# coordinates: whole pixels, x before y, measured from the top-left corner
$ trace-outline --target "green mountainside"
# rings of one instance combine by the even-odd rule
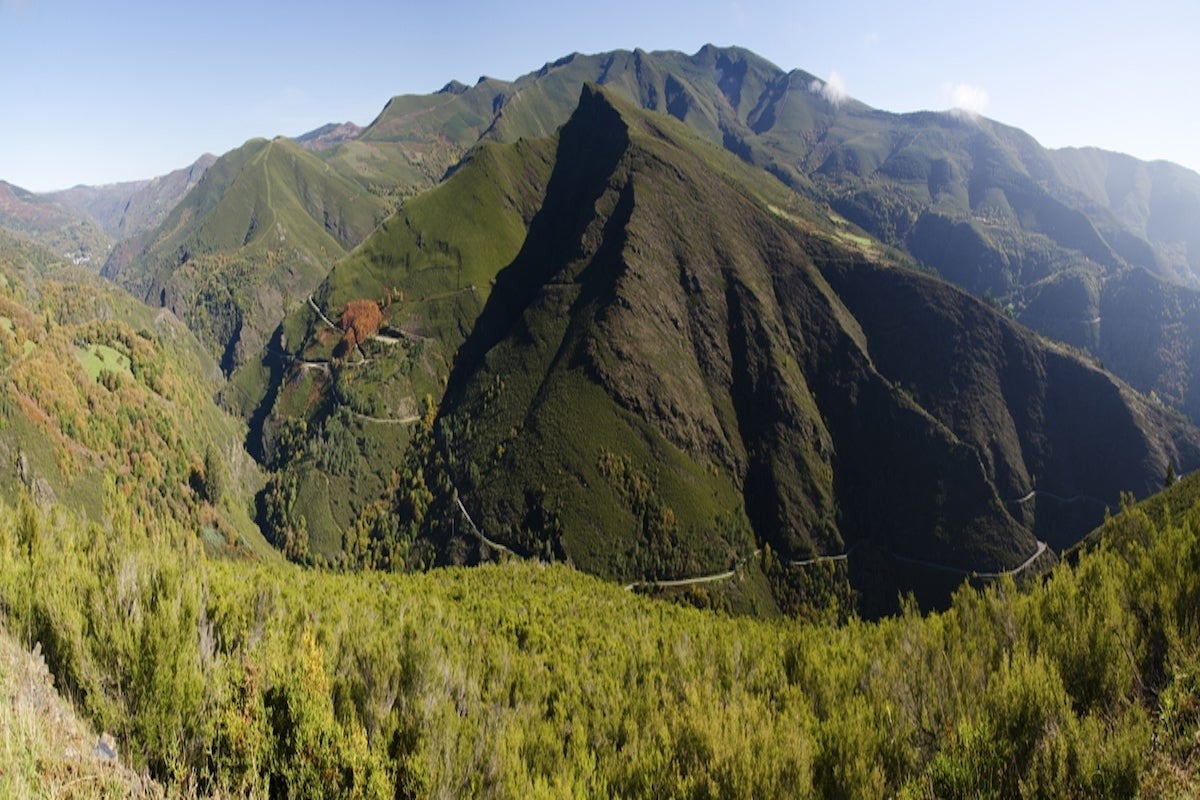
[[[391,490],[422,417],[442,395],[457,352],[483,308],[494,277],[520,251],[528,224],[540,206],[554,157],[553,138],[508,146],[486,145],[474,151],[450,181],[411,200],[348,257],[336,265],[316,295],[318,305],[303,305],[285,321],[278,346],[274,389],[260,410],[262,461],[281,470],[274,480],[275,497],[291,499],[266,523],[280,542],[287,538],[282,529],[304,527],[313,554],[332,559],[342,553],[346,533],[381,511],[377,501]],[[342,350],[343,332],[314,309],[321,306],[340,319],[348,302],[368,298],[382,305],[382,333],[350,353]],[[393,567],[416,562],[396,556]]]
[[[1200,433],[1068,350],[1041,341],[983,303],[913,270],[839,219],[668,118],[639,112],[603,88],[584,87],[580,107],[556,137],[481,148],[441,187],[414,199],[335,269],[317,294],[324,315],[303,307],[283,325],[286,359],[263,431],[266,460],[279,468],[265,505],[268,536],[294,554],[369,563],[382,552],[391,566],[481,557],[469,525],[521,555],[557,559],[622,582],[718,574],[735,564],[766,565],[777,598],[807,579],[789,564],[858,549],[865,573],[850,583],[884,585],[883,598],[930,583],[929,570],[908,567],[876,580],[879,559],[913,559],[970,573],[1013,569],[1039,550],[1038,538],[1057,548],[1072,544],[1126,491],[1152,492],[1168,465],[1200,461]],[[382,307],[381,335],[351,352],[337,323],[351,302],[365,298]],[[445,385],[435,426],[425,397],[437,402]],[[419,452],[439,463],[411,464]],[[467,524],[452,497],[472,514]]]
[[[332,125],[294,139],[260,140],[157,180],[38,196],[0,182],[0,710],[0,796],[427,797],[1196,797],[1200,792],[1200,389],[1196,385],[1200,175],[1094,150],[1047,151],[1020,131],[966,115],[880,113],[741,49],[706,47],[695,54],[631,52],[568,56],[514,81],[452,82],[435,95],[394,97],[370,126]]]
[[[436,94],[395,96],[366,128],[334,124],[297,138],[297,145],[313,149],[305,169],[324,164],[325,178],[341,177],[339,190],[324,192],[321,208],[303,212],[331,234],[339,216],[366,217],[376,223],[406,199],[442,181],[480,141],[510,142],[553,134],[572,114],[583,84],[594,82],[646,109],[669,114],[750,164],[763,168],[809,199],[828,204],[840,215],[949,280],[996,304],[1036,330],[1092,354],[1136,388],[1200,420],[1200,390],[1191,387],[1200,332],[1188,315],[1161,310],[1171,321],[1154,336],[1128,337],[1125,331],[1140,320],[1140,309],[1128,307],[1126,284],[1142,285],[1141,269],[1162,284],[1153,291],[1189,306],[1200,281],[1194,268],[1200,251],[1200,176],[1170,164],[1149,164],[1098,150],[1046,150],[1025,133],[989,120],[956,113],[890,114],[829,93],[819,79],[798,69],[787,73],[748,50],[707,46],[695,53],[628,51],[566,56],[512,82],[483,77],[470,87],[453,81]],[[213,298],[212,288],[149,298],[168,304],[201,330],[227,368],[253,362],[272,326],[305,297],[295,284],[312,287],[335,260],[365,237],[372,225],[350,225],[356,235],[339,235],[340,253],[297,218],[292,261],[303,263],[303,279],[259,266],[245,270],[266,280],[244,298]],[[126,284],[141,292],[149,274],[178,270],[181,258],[214,249],[240,263],[262,257],[243,237],[249,228],[245,201],[229,198],[238,211],[221,213],[230,231],[216,232],[200,213],[176,217],[147,239],[121,246],[109,261],[106,274],[119,275],[131,260],[139,265]],[[242,149],[226,156],[222,179],[201,190],[212,208],[240,168],[252,169],[247,183],[262,183],[257,163]],[[262,401],[264,368],[253,366],[238,379],[242,411]],[[280,187],[303,196],[315,178],[280,170],[274,176]],[[254,335],[242,344],[239,334],[245,316],[253,317]],[[364,194],[343,210],[349,184]],[[226,284],[246,283],[245,274],[221,279]],[[204,282],[182,275],[183,289]],[[185,238],[197,246],[180,249]]]
[[[340,176],[310,152],[285,139],[251,141],[215,161],[195,187],[156,230],[123,242],[105,266],[104,275],[124,285],[136,296],[174,310],[217,355],[226,374],[248,364],[236,382],[230,405],[253,407],[261,396],[263,378],[256,367],[267,341],[287,310],[303,302],[325,275],[329,265],[368,235],[384,214],[384,203],[356,184]]]
[[[252,519],[253,494],[263,482],[259,468],[243,450],[244,426],[219,410],[211,400],[220,385],[220,371],[189,331],[167,312],[150,309],[88,272],[63,265],[53,254],[0,232],[0,495],[14,501],[24,492],[45,504],[58,500],[96,520],[105,519],[114,492],[124,497],[147,523],[167,519],[188,523],[214,548],[269,558],[273,555]]]

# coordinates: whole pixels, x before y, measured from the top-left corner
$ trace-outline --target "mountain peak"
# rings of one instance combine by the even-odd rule
[[[469,87],[465,84],[455,79],[448,82],[438,91],[438,94],[443,94],[460,95],[469,90]]]
[[[630,127],[627,118],[625,104],[609,90],[597,84],[588,82],[583,85],[577,107],[564,127],[564,138],[587,142],[584,147],[603,147],[614,144],[622,149],[628,142]]]

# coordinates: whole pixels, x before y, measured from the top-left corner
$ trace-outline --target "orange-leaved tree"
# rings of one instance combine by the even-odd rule
[[[341,327],[344,332],[343,341],[348,351],[355,348],[375,334],[380,329],[383,319],[382,312],[375,301],[367,299],[361,299],[348,302],[341,316]]]

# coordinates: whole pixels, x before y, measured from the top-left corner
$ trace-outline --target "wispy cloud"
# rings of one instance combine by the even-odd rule
[[[836,106],[840,105],[848,96],[844,80],[836,70],[832,70],[826,80],[814,79],[810,84],[809,89],[812,93],[821,95],[832,104]]]
[[[974,117],[982,115],[986,109],[989,99],[987,91],[980,87],[961,82],[943,84],[943,98],[950,106],[952,110]]]

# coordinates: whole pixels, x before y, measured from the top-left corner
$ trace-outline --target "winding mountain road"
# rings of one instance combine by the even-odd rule
[[[855,548],[856,544],[846,550],[846,552],[839,554],[818,556],[808,559],[792,560],[787,562],[788,566],[797,567],[802,567],[820,563],[842,561],[846,561]]]

